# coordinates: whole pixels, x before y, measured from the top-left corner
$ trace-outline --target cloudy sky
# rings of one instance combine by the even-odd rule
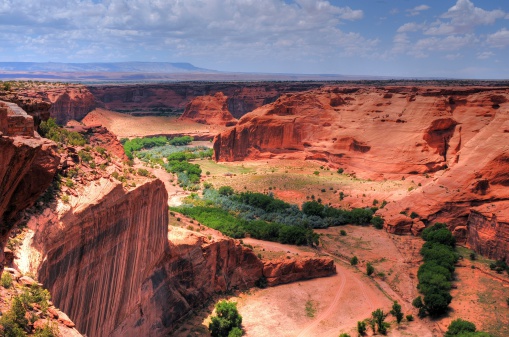
[[[471,78],[509,78],[509,0],[331,0],[327,1],[317,0],[0,0],[0,61],[77,62],[159,61],[178,62],[189,62],[199,67],[224,71],[364,75],[409,76]]]

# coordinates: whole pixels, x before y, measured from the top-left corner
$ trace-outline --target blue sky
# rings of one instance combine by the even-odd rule
[[[391,0],[123,0],[0,0],[0,61],[103,62],[140,61],[190,62],[199,67],[226,71],[292,73],[314,73],[422,77],[486,78],[509,78],[509,0],[437,0],[433,1]]]

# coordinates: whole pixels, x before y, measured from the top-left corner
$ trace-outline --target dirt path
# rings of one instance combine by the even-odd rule
[[[298,335],[298,337],[316,336],[316,333],[310,334],[310,333],[319,323],[327,318],[334,313],[334,311],[339,303],[345,287],[346,279],[345,275],[339,266],[336,264],[337,271],[340,278],[341,279],[339,288],[337,291],[333,301],[330,305],[327,310],[323,312],[312,322],[307,325]]]

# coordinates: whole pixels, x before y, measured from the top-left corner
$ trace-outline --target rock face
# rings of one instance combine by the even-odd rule
[[[14,92],[5,93],[0,95],[0,99],[14,103],[18,105],[34,118],[36,128],[42,122],[51,117],[55,118],[58,124],[64,125],[70,120],[80,120],[96,107],[96,102],[94,97],[84,86],[78,85],[53,85],[49,84],[25,89],[18,89]]]
[[[503,260],[509,264],[509,201],[503,201],[487,204],[472,208],[467,221],[468,241],[469,246],[484,256],[494,259]]]
[[[216,161],[229,161],[274,157],[321,160],[333,167],[342,167],[364,178],[378,179],[404,174],[431,174],[435,176],[397,203],[390,203],[379,213],[385,218],[387,230],[393,233],[419,233],[425,225],[441,222],[447,223],[458,239],[484,251],[490,246],[490,256],[504,258],[507,240],[503,234],[504,226],[499,215],[495,221],[490,214],[483,213],[487,220],[481,223],[475,207],[509,200],[509,153],[507,138],[509,130],[509,90],[504,88],[464,87],[460,88],[402,87],[368,88],[348,88],[332,87],[291,95],[284,95],[274,103],[262,107],[242,117],[236,126],[215,137],[214,146]],[[488,242],[485,236],[472,237],[470,226],[496,222],[499,233]],[[413,211],[418,215],[413,219],[409,216]]]
[[[56,151],[56,144],[50,141],[38,138],[18,137],[6,137],[0,134],[0,270],[3,269],[4,249],[10,230],[14,227],[19,220],[20,212],[32,205],[51,183],[60,161],[60,158]]]
[[[228,126],[234,126],[237,122],[237,121],[228,110],[227,98],[223,93],[219,92],[212,96],[201,96],[194,98],[191,102],[187,104],[186,108],[183,114],[179,119],[184,120],[191,120],[203,124],[221,125]]]
[[[135,113],[141,111],[157,114],[179,114],[183,112],[187,104],[198,96],[213,95],[220,92],[228,97],[227,101],[228,109],[235,118],[239,118],[245,114],[261,106],[275,101],[282,93],[295,92],[321,87],[324,83],[316,82],[256,82],[254,83],[183,83],[148,85],[134,85],[112,86],[104,85],[87,87],[104,108],[115,111]]]
[[[85,88],[80,87],[78,88],[71,88],[64,91],[53,91],[46,92],[47,98],[51,104],[51,107],[49,111],[51,117],[55,118],[58,124],[64,125],[70,120],[75,120],[79,121],[82,119],[91,111],[96,107],[95,97]]]
[[[89,336],[107,336],[139,305],[143,281],[151,275],[156,265],[168,250],[167,233],[167,194],[163,183],[158,180],[150,181],[130,191],[125,191],[120,183],[104,179],[87,186],[86,196],[71,199],[71,208],[60,205],[56,214],[48,209],[42,216],[31,218],[28,228],[36,229],[32,241],[32,254],[26,258],[25,269],[38,271],[39,280],[50,290],[54,303],[69,315],[76,324],[79,331]]]
[[[225,292],[237,289],[246,289],[253,286],[263,275],[267,278],[269,285],[281,284],[303,279],[328,276],[335,273],[335,267],[333,261],[327,258],[295,260],[260,261],[251,250],[239,244],[236,240],[225,238],[214,239],[210,240],[204,235],[178,228],[172,228],[169,233],[170,253],[164,260],[159,269],[146,282],[143,287],[146,292],[141,297],[154,299],[146,302],[139,309],[134,311],[124,323],[111,336],[165,336],[170,334],[176,323],[194,307],[201,306],[216,292]]]
[[[298,281],[312,278],[328,276],[333,274],[336,272],[336,268],[332,259],[328,258],[311,258],[291,259],[281,258],[276,260],[264,261],[263,275],[267,280],[267,285],[270,286]]]

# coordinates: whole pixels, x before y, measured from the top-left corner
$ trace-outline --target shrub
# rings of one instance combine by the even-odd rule
[[[346,236],[347,234],[345,230],[340,230],[340,235],[342,236]]]
[[[383,218],[379,216],[376,216],[372,218],[370,222],[376,229],[383,229],[384,221],[384,219]]]
[[[243,335],[243,331],[238,327],[235,327],[229,332],[228,337],[241,337]]]
[[[79,133],[62,128],[56,124],[56,120],[54,118],[50,118],[46,121],[41,122],[39,129],[41,136],[52,140],[62,145],[82,146],[86,144],[85,138]]]
[[[407,321],[411,322],[411,321],[415,320],[414,319],[413,315],[409,314],[410,315],[406,315],[406,317]]]
[[[302,206],[302,212],[307,215],[313,215],[322,217],[322,213],[324,210],[325,206],[316,201],[310,201],[308,202],[304,202]]]
[[[357,324],[357,330],[360,335],[364,335],[366,332],[366,322],[364,321],[358,321]]]
[[[228,302],[223,300],[216,304],[216,316],[213,316],[209,325],[209,329],[212,337],[228,337],[231,331],[235,328],[240,329],[242,321],[242,316],[238,313],[237,306],[237,302]],[[238,331],[233,333],[238,334]]]
[[[402,320],[404,315],[403,314],[401,310],[402,308],[400,304],[396,301],[394,301],[392,308],[393,309],[389,312],[396,318],[398,325]]]
[[[353,266],[357,265],[358,264],[358,260],[357,256],[353,256],[350,260],[350,264]]]
[[[347,333],[342,333],[338,336],[341,337],[349,337],[351,336]]]
[[[372,313],[372,317],[377,327],[378,332],[385,335],[387,333],[387,329],[385,324],[384,323],[387,314],[384,313],[382,309],[378,309],[373,312]]]
[[[423,307],[424,304],[423,304],[421,296],[416,297],[412,302],[412,305],[417,308],[419,308]]]
[[[234,191],[232,187],[228,186],[221,186],[218,191],[220,195],[226,196],[233,195],[234,193]]]
[[[6,271],[5,270],[2,274],[0,282],[3,287],[6,288],[6,289],[11,287],[12,285],[12,277],[10,273]]]
[[[339,168],[337,171],[338,174],[342,174],[344,171],[344,169],[343,168]]]
[[[448,329],[445,334],[445,337],[450,337],[462,335],[462,334],[476,331],[476,325],[468,321],[461,319],[457,319],[453,321],[452,321],[448,328]]]
[[[415,213],[417,212],[412,211],[410,215],[410,218],[414,219],[419,217],[419,214]]]
[[[366,273],[369,277],[370,276],[374,273],[375,270],[371,263],[367,263],[366,268]]]
[[[151,173],[147,170],[143,168],[139,168],[137,172],[137,174],[141,176],[148,177],[150,174]]]
[[[37,337],[57,337],[59,334],[58,328],[56,324],[52,324],[48,322],[48,324],[44,325],[44,327],[36,329],[34,336]]]

